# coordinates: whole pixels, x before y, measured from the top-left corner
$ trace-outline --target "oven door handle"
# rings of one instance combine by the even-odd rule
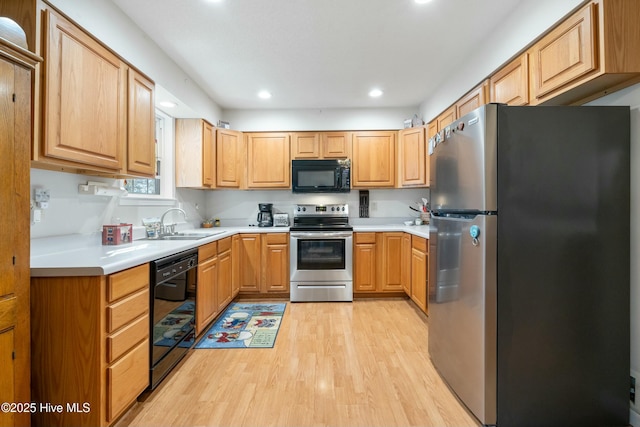
[[[336,238],[348,238],[352,237],[353,233],[349,232],[296,232],[294,233],[290,233],[290,237],[293,238],[319,239]]]

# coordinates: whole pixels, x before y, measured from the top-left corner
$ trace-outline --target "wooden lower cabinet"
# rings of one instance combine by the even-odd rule
[[[406,253],[403,249],[405,242],[405,233],[399,232],[356,232],[354,236],[354,293],[372,293],[377,294],[400,293],[405,292],[409,286],[406,282],[410,279],[403,269],[407,264],[405,259]]]
[[[202,333],[210,322],[214,319],[218,312],[217,288],[218,274],[218,257],[217,246],[218,242],[212,242],[198,248],[198,263],[196,297],[196,335]]]
[[[403,232],[386,232],[384,233],[379,233],[381,243],[380,252],[380,258],[378,262],[381,272],[378,289],[382,292],[404,292],[404,288],[402,282],[402,250]]]
[[[217,290],[216,294],[218,306],[218,312],[222,312],[233,299],[232,276],[232,270],[233,266],[232,257],[232,237],[228,237],[218,241],[218,265]]]
[[[241,294],[289,293],[289,233],[257,233],[255,234],[238,234],[237,245],[233,251],[233,288],[237,287]]]
[[[411,296],[411,256],[412,244],[411,240],[412,236],[408,233],[403,233],[402,237],[401,252],[401,282],[403,289],[407,296]]]
[[[231,276],[232,298],[233,299],[239,294],[240,290],[240,236],[235,234],[232,238],[231,261],[231,269],[232,267]]]
[[[354,293],[363,292],[374,292],[377,290],[376,260],[377,256],[376,245],[376,233],[371,233],[359,232],[354,234],[354,242],[353,259],[354,269],[353,285]]]
[[[416,236],[412,236],[411,261],[411,298],[422,311],[428,314],[428,301],[427,297],[428,283],[428,250],[427,239]]]
[[[37,411],[32,416],[33,425],[62,426],[66,425],[87,426],[108,426],[114,423],[149,385],[149,265],[145,264],[107,276],[51,277],[32,277],[31,282],[32,401],[64,405],[62,412]]]

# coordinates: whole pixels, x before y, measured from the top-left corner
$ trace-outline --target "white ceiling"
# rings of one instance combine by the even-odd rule
[[[426,4],[417,4],[412,0],[222,0],[215,2],[208,0],[111,0],[120,8],[186,72],[223,109],[408,107],[417,106],[471,54],[474,48],[524,0],[434,0]],[[384,91],[383,97],[374,99],[366,95],[374,86]],[[268,89],[274,96],[268,100],[257,98],[257,91]]]

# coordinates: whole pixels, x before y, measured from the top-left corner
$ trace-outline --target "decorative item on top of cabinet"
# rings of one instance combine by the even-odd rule
[[[398,142],[398,170],[399,174],[398,181],[398,187],[426,187],[428,184],[428,162],[426,148],[426,130],[424,126],[404,129],[399,131]]]
[[[242,132],[226,129],[217,128],[216,133],[216,154],[217,158],[216,165],[216,186],[219,188],[243,188],[244,184],[244,176],[246,164],[245,148],[245,144]]]
[[[352,155],[351,182],[353,188],[386,188],[395,186],[396,178],[396,138],[397,132],[391,131],[361,131],[352,133]]]
[[[529,54],[525,52],[503,67],[490,77],[490,96],[491,102],[502,103],[515,106],[526,105],[529,103]]]
[[[0,364],[2,371],[0,382],[0,402],[18,403],[23,402],[32,402],[30,386],[31,381],[30,314],[30,287],[29,282],[30,270],[29,209],[30,191],[29,182],[32,110],[31,73],[40,59],[27,50],[27,43],[25,34],[18,24],[7,18],[0,18],[0,119],[2,123],[0,129],[0,206],[6,207],[0,220],[0,316]],[[0,426],[14,426],[30,425],[30,411],[0,411]]]
[[[535,43],[530,50],[530,72],[532,104],[559,105],[584,102],[606,94],[611,89],[619,89],[638,82],[640,71],[640,33],[638,29],[638,16],[640,16],[640,3],[636,0],[593,0],[554,28]]]
[[[290,142],[290,134],[286,133],[246,133],[247,145],[247,188],[291,188]]]
[[[486,104],[489,100],[489,81],[485,80],[466,94],[459,100],[456,103],[456,115],[455,119],[458,119],[479,107]]]
[[[176,187],[205,188],[215,188],[216,182],[216,131],[213,125],[202,119],[176,119],[175,126],[175,161]]]

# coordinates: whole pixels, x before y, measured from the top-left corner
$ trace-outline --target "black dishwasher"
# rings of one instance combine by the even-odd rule
[[[195,329],[196,285],[198,257],[197,249],[185,251],[160,259],[151,262],[150,282],[151,286],[151,312],[150,383],[150,389],[154,389],[171,370],[185,355],[194,342]]]

